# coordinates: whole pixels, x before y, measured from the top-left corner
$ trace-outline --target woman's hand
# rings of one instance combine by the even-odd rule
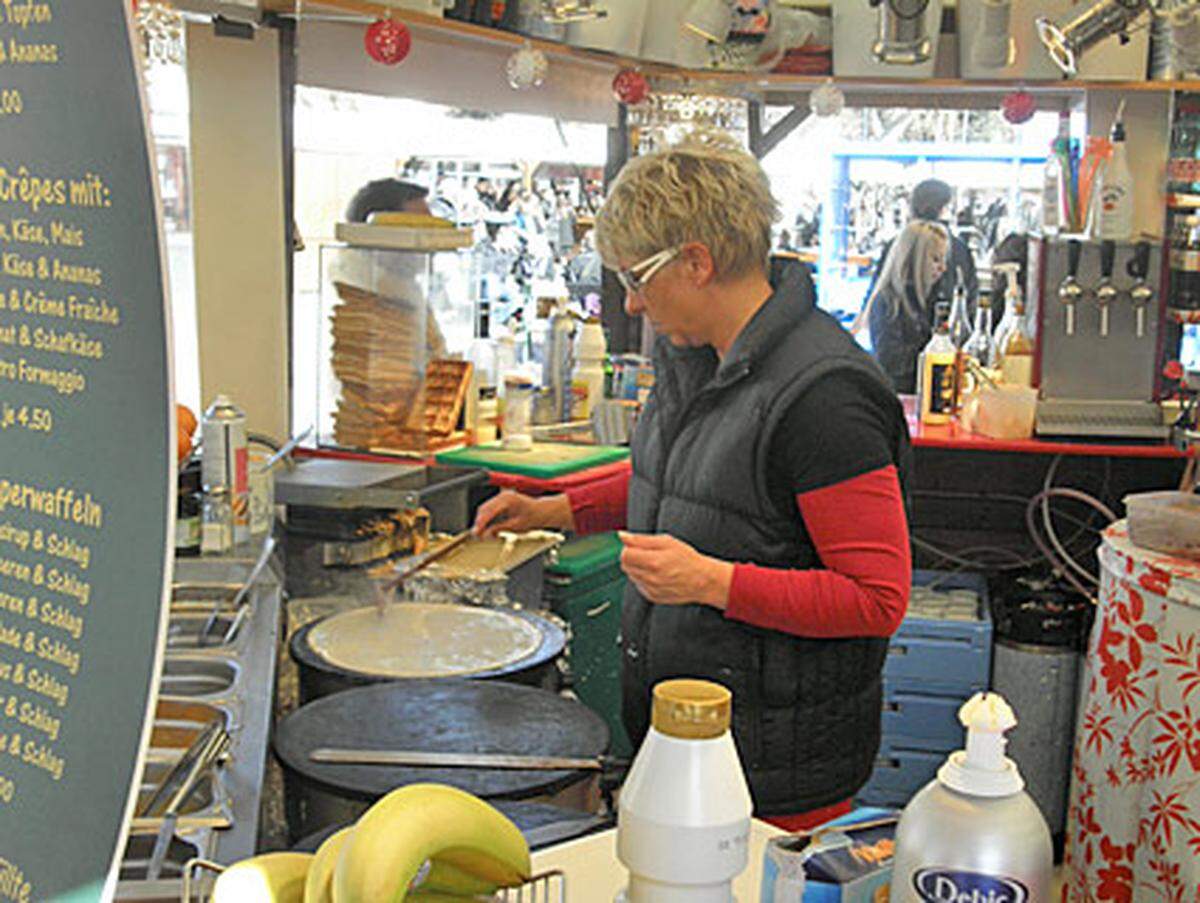
[[[565,495],[559,495],[536,498],[506,489],[482,505],[478,510],[473,530],[476,535],[486,537],[494,536],[503,531],[519,533],[537,529],[554,529],[568,532],[574,530],[574,521],[569,502]]]
[[[702,555],[686,543],[666,534],[649,535],[620,532],[619,537],[625,546],[620,559],[623,570],[644,597],[653,603],[666,605],[703,604],[723,610],[727,604],[734,567],[732,563]]]

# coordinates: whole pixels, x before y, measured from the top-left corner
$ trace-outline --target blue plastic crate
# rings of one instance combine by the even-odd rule
[[[885,681],[882,722],[882,735],[888,743],[900,747],[944,753],[962,748],[964,741],[964,732],[957,713],[967,697],[959,695],[936,695],[899,689]]]
[[[958,696],[963,700],[989,686],[991,665],[992,625],[986,580],[981,575],[917,570],[913,577],[914,586],[927,586],[932,583],[945,590],[969,589],[979,597],[977,621],[951,620],[910,615],[905,618],[890,643],[884,670],[884,680],[896,690]]]
[[[871,778],[855,797],[860,804],[904,807],[914,794],[936,777],[938,770],[945,761],[947,753],[896,747],[886,739],[881,746]]]

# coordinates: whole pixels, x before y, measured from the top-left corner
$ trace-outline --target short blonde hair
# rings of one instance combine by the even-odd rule
[[[694,133],[677,144],[629,161],[616,179],[596,220],[596,243],[606,266],[631,265],[663,250],[691,242],[703,243],[712,254],[718,278],[739,276],[756,269],[766,270],[771,246],[771,227],[779,217],[779,207],[771,192],[768,178],[757,160],[731,138],[719,133]]]

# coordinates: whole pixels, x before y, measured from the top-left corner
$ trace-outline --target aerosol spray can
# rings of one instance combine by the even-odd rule
[[[218,525],[204,524],[203,532],[229,536],[234,544],[248,541],[250,537],[248,461],[248,450],[245,414],[226,396],[220,394],[204,413],[202,420],[202,479],[205,496],[227,498],[227,504],[213,506],[215,516],[229,519],[229,525],[220,525],[220,532],[215,531]],[[205,543],[207,551],[226,551],[214,547],[214,542]]]
[[[1017,765],[1004,755],[1005,732],[1017,724],[1012,710],[998,693],[978,693],[962,706],[958,716],[967,729],[966,749],[953,753],[939,770],[938,777],[918,793],[906,807],[898,828],[890,900],[894,903],[993,903],[1050,903],[1053,862],[1050,832],[1038,807],[1026,792]]]

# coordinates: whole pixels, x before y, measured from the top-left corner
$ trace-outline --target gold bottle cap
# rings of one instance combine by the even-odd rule
[[[652,726],[661,733],[679,739],[712,739],[720,736],[730,729],[732,694],[727,688],[712,682],[688,679],[675,679],[658,683],[653,689]]]

